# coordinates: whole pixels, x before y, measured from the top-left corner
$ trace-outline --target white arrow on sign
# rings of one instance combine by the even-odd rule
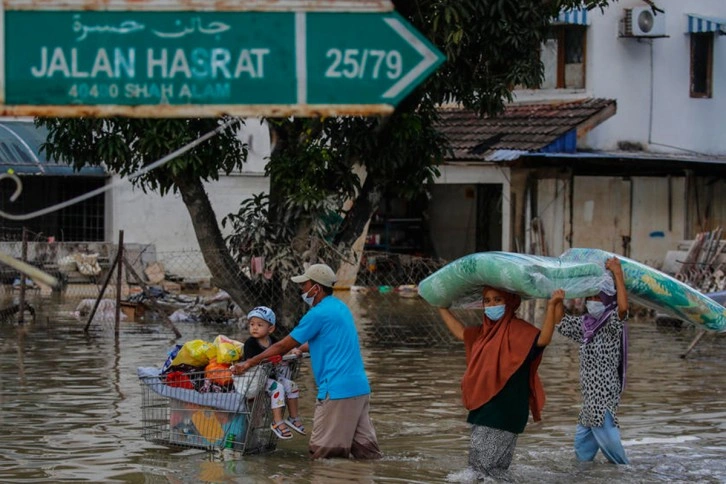
[[[403,24],[398,19],[392,18],[385,18],[384,21],[397,33],[413,47],[423,58],[416,66],[383,94],[382,98],[394,98],[398,95],[411,84],[424,72],[437,61],[438,58],[435,52],[430,49],[415,35]]]

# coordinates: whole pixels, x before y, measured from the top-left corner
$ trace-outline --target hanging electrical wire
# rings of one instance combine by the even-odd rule
[[[129,181],[144,175],[153,170],[160,167],[178,157],[237,123],[241,122],[241,118],[231,118],[213,130],[154,162],[142,168],[136,172],[128,176]],[[0,217],[16,221],[28,220],[34,218],[63,209],[117,187],[125,183],[125,179],[118,179],[109,184],[66,201],[32,212],[24,214],[11,214],[0,210]],[[22,183],[17,175],[11,173],[0,175],[11,179],[16,182],[16,189],[11,198],[12,202],[22,193]]]

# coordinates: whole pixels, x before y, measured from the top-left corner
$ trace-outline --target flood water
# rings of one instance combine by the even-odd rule
[[[169,448],[144,441],[141,436],[141,388],[135,371],[138,366],[160,366],[173,342],[171,332],[161,324],[123,322],[117,342],[110,324],[93,324],[88,334],[82,330],[85,324],[65,315],[57,305],[34,303],[41,309],[35,321],[21,326],[7,322],[0,324],[0,482],[53,482],[76,481],[150,483],[242,482],[469,482],[472,476],[466,469],[469,431],[460,401],[459,380],[464,369],[464,347],[441,337],[446,335],[442,324],[426,304],[418,300],[391,299],[385,303],[364,294],[344,294],[357,316],[366,365],[372,388],[372,417],[386,458],[375,462],[336,460],[310,462],[307,456],[307,439],[301,436],[279,443],[276,452],[263,456],[237,456]],[[623,395],[620,413],[623,441],[632,466],[608,465],[600,453],[593,464],[583,465],[575,462],[572,443],[579,406],[577,347],[558,335],[546,351],[540,372],[548,398],[541,423],[530,423],[520,438],[510,473],[513,482],[726,482],[726,335],[707,335],[686,360],[679,357],[696,333],[692,328],[663,328],[646,318],[631,321],[628,387]],[[211,341],[220,333],[243,340],[247,336],[234,328],[179,324],[184,341],[199,338]],[[315,391],[309,366],[303,368],[299,380],[302,388],[301,411],[310,430]]]

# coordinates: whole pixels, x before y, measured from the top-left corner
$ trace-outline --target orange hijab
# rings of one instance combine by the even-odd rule
[[[504,316],[498,321],[492,321],[484,315],[482,326],[465,328],[464,334],[467,368],[461,382],[463,404],[469,410],[475,410],[489,401],[500,392],[510,378],[521,366],[529,354],[540,332],[537,328],[523,320],[513,317],[522,299],[517,295],[490,287],[484,287],[482,294],[491,289],[497,290],[504,296],[506,308]],[[529,404],[534,420],[539,422],[545,399],[544,389],[537,373],[542,353],[531,363],[530,374],[530,393]]]

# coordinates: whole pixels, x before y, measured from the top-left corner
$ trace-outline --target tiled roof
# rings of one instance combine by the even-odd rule
[[[615,113],[616,101],[609,99],[585,99],[575,101],[542,103],[538,104],[509,104],[504,112],[495,117],[478,118],[474,112],[462,109],[441,109],[438,129],[447,136],[454,155],[449,155],[449,160],[488,160],[499,150],[515,150],[529,152],[537,152],[550,145],[572,130],[577,130],[579,136]]]

